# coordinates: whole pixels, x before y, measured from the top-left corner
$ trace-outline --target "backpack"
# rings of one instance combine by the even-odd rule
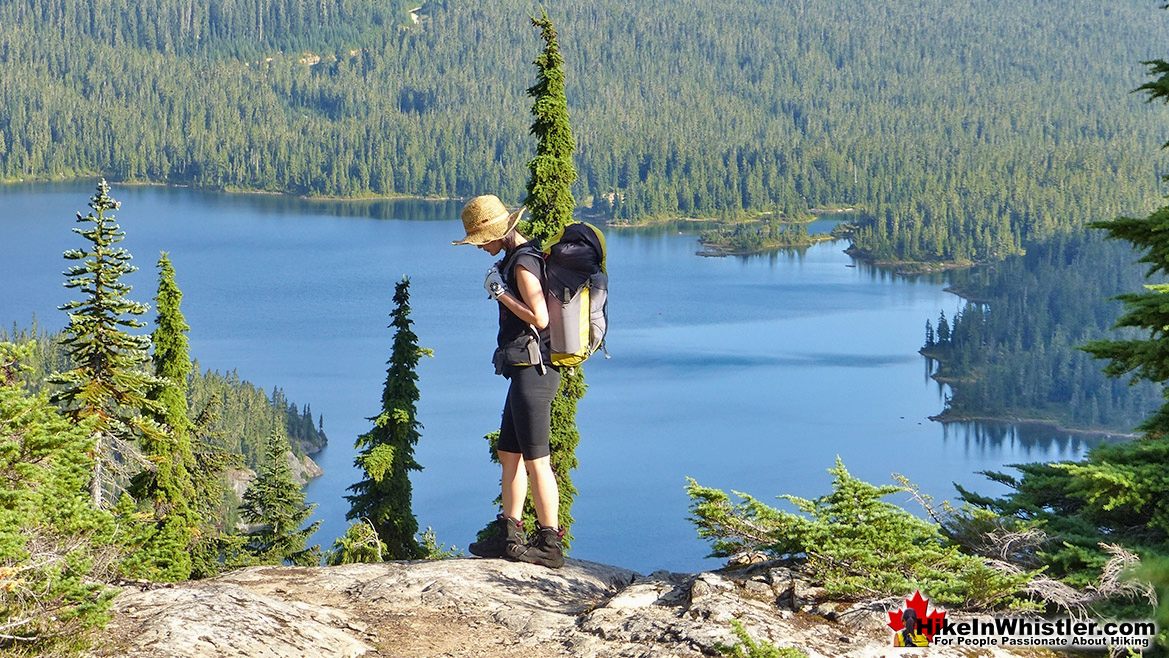
[[[562,367],[574,367],[580,365],[599,349],[610,355],[604,348],[607,329],[607,302],[608,280],[606,269],[606,248],[604,234],[596,227],[587,223],[575,222],[565,226],[542,250],[545,263],[545,294],[549,315],[549,330],[551,345],[551,364]]]

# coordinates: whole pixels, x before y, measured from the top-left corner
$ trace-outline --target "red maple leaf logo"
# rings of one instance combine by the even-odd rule
[[[920,591],[916,591],[912,597],[905,600],[905,607],[895,611],[887,612],[889,619],[888,626],[896,633],[902,631],[906,625],[904,620],[908,609],[913,611],[912,616],[918,619],[917,632],[923,634],[931,643],[934,636],[942,627],[947,613],[943,610],[935,608],[930,610],[929,601],[922,596]]]

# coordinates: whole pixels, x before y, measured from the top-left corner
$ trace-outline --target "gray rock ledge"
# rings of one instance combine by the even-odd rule
[[[164,586],[125,587],[115,600],[113,618],[91,655],[97,657],[163,658],[444,657],[560,656],[645,658],[715,656],[718,644],[734,644],[730,620],[741,620],[753,637],[781,646],[796,646],[811,656],[896,656],[882,609],[834,604],[782,567],[759,565],[742,571],[689,574],[657,572],[646,577],[621,568],[571,559],[560,571],[508,561],[467,558],[438,561],[397,562],[312,568],[256,566],[211,579]],[[967,656],[975,654],[931,648],[928,656]],[[1009,652],[981,650],[979,656],[1009,656]]]

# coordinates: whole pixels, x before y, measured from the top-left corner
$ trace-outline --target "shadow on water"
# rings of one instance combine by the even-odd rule
[[[794,246],[792,247],[785,247],[756,254],[726,256],[734,259],[744,266],[758,262],[766,262],[773,269],[784,264],[804,264],[810,246]]]
[[[903,281],[934,285],[943,287],[949,283],[947,272],[932,272],[916,273],[899,271],[884,267],[879,267],[869,262],[854,258],[853,261],[859,271],[867,275],[872,282],[887,283]]]
[[[457,221],[464,201],[456,200],[443,201],[410,199],[378,199],[364,200],[310,199],[278,195],[256,194],[225,195],[220,193],[170,189],[166,187],[166,193],[189,196],[193,193],[202,197],[200,201],[212,209],[221,204],[224,208],[238,209],[241,204],[247,206],[250,211],[270,215],[286,216],[291,215],[319,215],[338,217],[386,220],[441,221]]]
[[[116,188],[116,197],[125,204],[142,195],[181,205],[195,203],[206,212],[226,210],[238,213],[242,209],[258,215],[281,216],[313,216],[318,215],[388,220],[393,219],[407,219],[417,221],[454,221],[458,219],[464,200],[438,200],[403,198],[383,199],[311,199],[297,196],[258,192],[223,193],[219,191],[173,186],[134,184],[111,182]],[[47,183],[18,183],[1,186],[0,194],[27,194],[33,191],[39,194],[67,194],[76,197],[82,205],[97,183],[97,179]]]
[[[924,381],[928,384],[932,381],[935,386],[938,400],[946,406],[948,402],[948,384],[935,378],[935,376],[942,363],[930,356],[922,355],[925,367],[924,374]]]
[[[1017,423],[982,421],[962,421],[943,423],[943,442],[964,442],[968,451],[1004,453],[1020,456],[1019,464],[1029,461],[1048,461],[1079,460],[1086,451],[1108,440],[1103,435],[1097,436],[1064,432],[1052,426],[1039,423]]]

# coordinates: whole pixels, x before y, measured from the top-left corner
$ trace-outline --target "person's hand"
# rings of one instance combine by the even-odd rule
[[[484,283],[484,287],[490,298],[496,301],[503,294],[508,292],[507,286],[504,282],[502,277],[496,266],[493,265],[488,271]]]

